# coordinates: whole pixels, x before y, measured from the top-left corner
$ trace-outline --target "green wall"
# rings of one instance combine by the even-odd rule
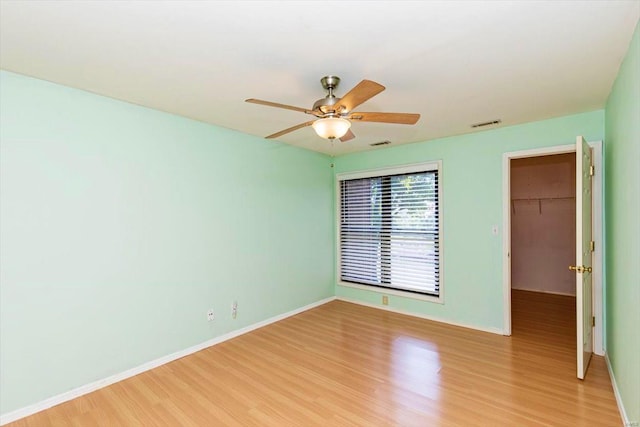
[[[638,271],[640,264],[640,24],[637,28],[606,105],[605,122],[606,126],[605,147],[606,170],[605,189],[605,204],[607,247],[606,267],[607,299],[607,351],[623,403],[630,422],[640,422],[640,275]]]
[[[542,147],[575,144],[576,136],[581,134],[589,141],[602,140],[604,135],[604,111],[592,112],[458,136],[347,155],[334,160],[336,173],[437,160],[442,160],[442,207],[441,216],[443,224],[443,274],[444,304],[394,296],[389,297],[389,306],[396,309],[496,331],[503,331],[502,224],[502,153]],[[336,295],[377,305],[381,304],[380,293],[336,285]],[[495,224],[501,231],[495,236],[491,232]],[[426,121],[436,118],[422,118]]]
[[[3,71],[0,75],[0,191],[2,198],[0,209],[0,410],[3,414],[197,344],[223,334],[333,295],[333,197],[331,159],[324,155]],[[230,318],[233,299],[240,303],[237,320]],[[217,320],[208,324],[205,311],[214,307]]]

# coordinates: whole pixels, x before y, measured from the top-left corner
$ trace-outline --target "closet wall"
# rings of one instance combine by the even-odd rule
[[[574,264],[575,258],[575,153],[512,160],[511,167],[512,287],[516,289],[572,295],[575,295],[575,274],[568,270],[568,266]]]

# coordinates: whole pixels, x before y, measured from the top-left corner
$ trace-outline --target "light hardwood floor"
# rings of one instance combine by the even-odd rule
[[[622,425],[603,358],[594,357],[585,381],[576,380],[574,306],[573,298],[513,291],[513,338],[442,324],[338,301],[332,302],[218,345],[11,424],[12,427],[33,426],[419,426],[616,426]]]

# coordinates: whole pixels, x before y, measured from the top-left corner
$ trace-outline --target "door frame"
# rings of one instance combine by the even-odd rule
[[[595,242],[593,281],[593,311],[595,319],[593,350],[596,355],[604,355],[603,330],[603,255],[604,244],[603,235],[603,166],[602,140],[588,143],[593,151],[593,159],[595,170],[595,178],[592,183],[593,205],[593,238]],[[511,204],[510,200],[511,178],[510,160],[514,159],[545,156],[557,154],[576,153],[575,144],[565,145],[509,152],[503,154],[503,172],[502,176],[503,192],[503,326],[503,335],[510,336],[512,332],[511,315],[511,260],[510,256],[511,244]]]

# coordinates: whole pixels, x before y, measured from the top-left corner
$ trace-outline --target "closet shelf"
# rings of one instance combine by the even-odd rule
[[[575,200],[575,196],[568,196],[566,197],[553,197],[533,198],[512,198],[511,201],[537,201],[558,200]]]
[[[529,202],[538,202],[539,214],[542,214],[542,202],[557,200],[574,200],[575,202],[576,196],[568,196],[566,197],[556,197],[534,198],[511,198],[511,209],[514,216],[516,213],[515,204],[514,202],[526,201]]]

